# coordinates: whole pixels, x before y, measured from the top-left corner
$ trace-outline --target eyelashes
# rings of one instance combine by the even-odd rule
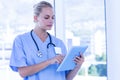
[[[50,17],[49,15],[48,15],[43,18],[45,19],[51,19],[49,18],[54,19],[55,19],[55,16]]]

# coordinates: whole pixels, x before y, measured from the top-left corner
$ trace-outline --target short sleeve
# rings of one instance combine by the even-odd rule
[[[10,67],[12,70],[17,72],[18,71],[18,67],[22,67],[27,65],[26,62],[26,56],[23,49],[24,45],[23,46],[22,41],[20,37],[21,36],[19,36],[15,38],[12,49],[10,60]]]

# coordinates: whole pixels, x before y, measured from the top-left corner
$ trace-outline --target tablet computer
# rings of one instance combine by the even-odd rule
[[[74,61],[75,56],[80,56],[80,54],[84,54],[84,53],[88,47],[89,46],[73,46],[70,50],[68,54],[66,54],[66,55],[62,62],[59,66],[57,70],[58,71],[72,70],[75,66],[76,65]]]

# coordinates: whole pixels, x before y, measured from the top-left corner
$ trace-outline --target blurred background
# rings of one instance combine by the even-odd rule
[[[54,7],[54,8],[56,15],[56,20],[53,29],[49,32],[52,34],[56,36],[56,37],[63,36],[61,37],[60,37],[64,42],[68,50],[73,46],[80,45],[87,45],[89,46],[84,56],[85,56],[85,61],[82,67],[78,72],[78,73],[74,79],[75,80],[107,80],[107,75],[106,50],[106,46],[105,17],[105,1],[103,0],[60,0],[62,1],[54,0],[45,0],[51,3]],[[29,31],[34,27],[33,18],[33,5],[40,1],[36,0],[0,0],[0,49],[0,80],[22,80],[18,73],[12,71],[9,67],[9,63],[11,52],[13,41],[16,36],[25,32]],[[62,30],[62,34],[58,31],[58,30]]]

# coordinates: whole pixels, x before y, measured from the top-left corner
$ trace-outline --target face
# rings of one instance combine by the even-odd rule
[[[34,16],[34,19],[37,25],[37,27],[38,27],[44,30],[51,30],[51,29],[53,25],[54,20],[54,16],[53,9],[49,7],[44,7],[46,8],[42,8],[42,12],[38,15],[40,16]]]

